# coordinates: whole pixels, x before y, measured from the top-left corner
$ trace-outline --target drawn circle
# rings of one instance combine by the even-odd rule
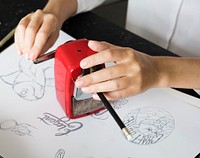
[[[26,100],[34,101],[39,99],[43,97],[44,93],[44,86],[43,86],[38,83],[31,81],[25,81],[27,82],[23,81],[25,82],[19,82],[14,84],[13,88],[14,92],[20,96],[22,98]]]
[[[152,107],[143,107],[145,108],[141,108],[134,110],[126,115],[123,121],[125,125],[128,129],[132,135],[132,137],[131,142],[140,145],[148,145],[157,143],[163,140],[169,136],[173,130],[175,126],[175,122],[172,116],[166,111],[160,108]]]
[[[15,132],[15,134],[22,136],[26,135],[30,135],[31,131],[25,126],[21,125],[19,125],[12,129],[13,132]]]
[[[16,125],[17,127],[17,122],[14,120],[4,120],[6,121],[2,121],[0,124],[0,129],[5,130],[9,130],[15,127]]]

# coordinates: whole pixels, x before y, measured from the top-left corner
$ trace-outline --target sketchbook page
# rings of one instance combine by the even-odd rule
[[[171,88],[164,88],[166,89],[162,89],[172,95],[176,96],[177,98],[182,100],[188,103],[188,104],[192,104],[191,105],[196,107],[199,108],[200,108],[200,99],[195,97],[181,92]]]
[[[142,94],[135,96],[110,102],[132,134],[133,138],[130,142],[125,139],[120,129],[107,110],[85,117],[77,119],[69,119],[66,115],[56,99],[53,70],[54,64],[54,59],[48,61],[34,66],[31,61],[24,60],[24,58],[17,55],[14,44],[0,54],[0,149],[0,157],[9,158],[145,158],[149,157],[158,158],[194,158],[200,151],[199,147],[200,145],[200,109],[196,108],[161,89],[152,89]],[[56,44],[58,45],[73,38],[62,32]]]

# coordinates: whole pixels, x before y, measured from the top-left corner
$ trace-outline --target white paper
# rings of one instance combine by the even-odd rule
[[[54,59],[34,66],[31,61],[28,61],[17,55],[14,44],[0,54],[0,149],[0,156],[7,158],[145,158],[149,157],[154,158],[194,158],[200,151],[200,109],[193,106],[160,89],[153,89],[139,95],[119,100],[112,102],[113,107],[133,134],[132,142],[127,141],[124,137],[120,129],[107,110],[101,111],[100,113],[77,119],[71,119],[67,118],[56,98],[53,76]],[[62,32],[59,38],[53,49],[59,45],[73,38]]]
[[[174,89],[170,88],[165,88],[167,89],[162,89],[164,90],[170,94],[175,96],[180,99],[198,108],[200,108],[200,99],[196,97],[189,95],[185,93],[183,93]]]

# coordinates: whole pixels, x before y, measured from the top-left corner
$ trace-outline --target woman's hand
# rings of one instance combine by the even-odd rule
[[[36,12],[28,14],[28,15],[23,18],[22,18],[17,27],[15,33],[15,38],[16,48],[19,55],[24,55],[26,59],[31,59],[31,60],[35,59],[41,54],[48,50],[55,42],[59,35],[59,31],[61,27],[61,24],[59,25],[57,17],[53,14],[49,13],[45,13],[45,12],[41,10],[37,10]]]
[[[80,63],[80,65],[83,69],[92,67],[96,65],[105,63],[110,62],[115,62],[116,65],[98,71],[82,77],[76,80],[75,84],[77,88],[82,88],[82,91],[86,93],[94,93],[94,99],[99,99],[95,93],[100,92],[104,92],[105,96],[110,100],[123,98],[143,92],[148,89],[154,87],[158,86],[159,78],[159,74],[156,66],[153,61],[153,57],[147,55],[129,48],[115,46],[105,42],[89,41],[88,46],[93,50],[99,53],[97,53],[84,59]]]

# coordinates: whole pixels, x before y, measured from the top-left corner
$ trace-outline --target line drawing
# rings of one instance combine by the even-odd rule
[[[148,145],[157,143],[163,140],[169,136],[175,127],[175,122],[172,116],[166,111],[160,108],[154,107],[143,107],[145,108],[141,108],[134,110],[126,115],[123,121],[131,133],[133,137],[131,141],[133,143],[140,145]]]
[[[91,115],[94,119],[103,120],[105,120],[109,118],[110,114],[107,109],[103,110],[102,110],[96,113]],[[122,108],[122,105],[124,105],[128,103],[128,100],[124,98],[123,99],[111,101],[110,102],[113,108],[117,110],[118,109]]]
[[[57,128],[58,133],[55,134],[55,136],[60,136],[67,135],[71,132],[76,131],[82,128],[83,126],[84,125],[80,122],[71,121],[68,117],[64,116],[65,117],[60,117],[60,118],[56,116],[55,116],[52,114],[45,112],[47,113],[43,113],[44,116],[40,117],[38,117],[38,119],[47,125],[51,126],[52,125],[56,128]]]
[[[18,135],[21,136],[27,136],[25,135],[31,136],[32,129],[36,129],[35,127],[29,124],[25,123],[19,123],[15,120],[13,119],[9,119],[11,120],[5,120],[1,122],[0,123],[0,129],[4,131],[9,131],[13,132]]]
[[[5,75],[1,75],[0,78],[3,82],[11,86],[13,91],[20,97],[26,100],[31,101],[36,101],[40,99],[44,96],[46,88],[47,87],[54,87],[54,75],[53,66],[52,62],[46,62],[39,64],[35,64],[31,61],[29,60],[25,60],[23,57],[19,59],[18,66],[18,70],[16,70],[12,72]]]
[[[123,106],[121,105],[124,105],[128,103],[128,100],[124,98],[123,99],[111,101],[111,103],[115,109],[119,109]]]
[[[63,149],[59,149],[56,153],[54,157],[55,158],[64,158],[65,154],[65,150]]]

